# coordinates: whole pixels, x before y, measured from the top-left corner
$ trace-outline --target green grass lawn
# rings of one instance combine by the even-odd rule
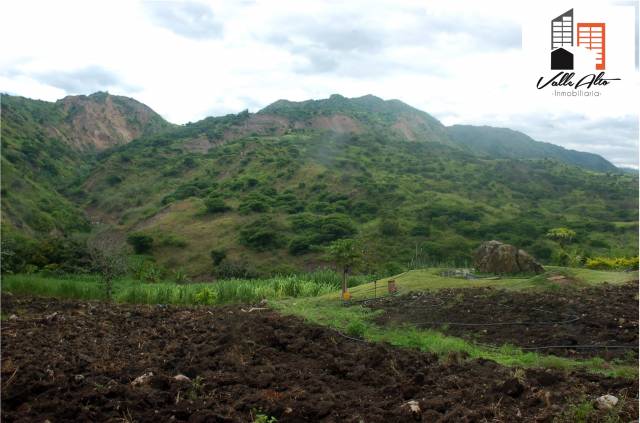
[[[433,268],[414,270],[366,284],[360,285],[350,290],[354,300],[372,297],[374,293],[374,286],[378,288],[377,295],[385,295],[387,291],[387,284],[390,279],[394,279],[400,293],[415,291],[435,290],[445,288],[486,287],[492,287],[511,290],[534,289],[551,289],[559,287],[561,284],[548,279],[554,276],[563,275],[574,281],[574,285],[595,285],[606,282],[616,284],[638,279],[638,271],[630,272],[602,271],[579,268],[572,268],[553,266],[547,266],[544,274],[534,276],[490,278],[484,279],[462,279],[440,276],[444,268]],[[339,298],[339,293],[327,294],[327,298]]]

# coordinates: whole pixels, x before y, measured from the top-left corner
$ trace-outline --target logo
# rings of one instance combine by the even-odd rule
[[[582,88],[587,90],[568,92],[554,91],[554,95],[571,96],[601,96],[601,91],[588,91],[593,88],[607,86],[613,81],[619,81],[621,78],[606,78],[604,70],[606,69],[606,22],[579,22],[574,26],[574,9],[572,8],[551,20],[550,33],[551,48],[550,57],[550,69],[562,71],[548,78],[543,76],[538,79],[537,88],[542,89],[549,87],[577,89]],[[587,74],[576,78],[576,72],[564,72],[576,69],[576,55],[590,58],[592,69],[601,72]],[[580,60],[583,68],[585,60]]]
[[[564,47],[574,47],[573,8],[560,15],[551,21],[551,70],[574,70],[574,54]],[[595,70],[604,70],[606,61],[606,23],[598,22],[600,23],[578,23],[576,28],[577,36],[577,46],[590,50],[595,52]]]

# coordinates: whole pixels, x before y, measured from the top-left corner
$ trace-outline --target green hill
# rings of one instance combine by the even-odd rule
[[[526,159],[547,158],[601,172],[616,172],[620,170],[599,155],[567,149],[553,144],[536,141],[525,134],[509,129],[486,126],[454,125],[447,128],[448,133],[455,144],[473,153],[495,158],[515,158]]]
[[[0,102],[2,109],[1,134],[2,142],[2,212],[3,228],[13,227],[26,234],[88,230],[88,225],[83,212],[73,200],[83,194],[76,189],[95,164],[96,152],[128,142],[135,138],[159,132],[172,126],[149,108],[133,99],[102,93],[96,93],[89,96],[70,96],[53,103],[6,95],[2,95]]]
[[[637,175],[602,173],[548,158],[521,159],[472,151],[455,141],[446,127],[429,115],[396,100],[387,101],[371,96],[349,99],[335,95],[326,100],[299,102],[279,101],[254,114],[244,112],[164,129],[103,151],[80,172],[61,193],[74,212],[84,211],[95,228],[123,243],[130,233],[143,233],[154,239],[149,253],[167,269],[184,269],[193,276],[264,274],[314,268],[325,263],[324,247],[334,240],[347,237],[359,239],[365,247],[364,271],[396,271],[412,264],[439,262],[463,263],[469,259],[472,250],[484,239],[498,239],[519,245],[545,262],[564,263],[590,255],[634,255],[637,247]],[[564,247],[544,236],[550,228],[566,226],[578,232],[572,244]],[[14,207],[10,190],[4,202]],[[41,170],[37,177],[47,179]]]

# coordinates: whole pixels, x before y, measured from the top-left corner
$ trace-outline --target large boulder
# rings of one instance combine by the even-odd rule
[[[487,273],[501,274],[536,273],[536,274],[544,272],[544,268],[530,255],[523,250],[519,249],[514,246],[493,240],[482,243],[479,248],[475,251],[474,258],[474,266],[477,271]]]

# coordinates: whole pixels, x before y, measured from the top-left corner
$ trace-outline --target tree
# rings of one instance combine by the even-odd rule
[[[143,254],[148,252],[152,249],[153,239],[151,236],[138,232],[137,233],[128,234],[127,241],[133,248],[136,254]]]
[[[347,290],[347,277],[350,271],[354,269],[359,263],[362,257],[362,250],[358,242],[353,239],[342,239],[332,242],[328,248],[328,254],[330,258],[336,265],[338,267],[342,268],[343,277],[342,284],[342,289],[343,295]]]
[[[572,242],[576,235],[576,232],[568,228],[564,227],[554,228],[549,230],[546,235],[547,237],[560,243],[563,248],[565,244]]]
[[[113,281],[119,277],[123,276],[127,270],[127,259],[124,252],[113,239],[106,237],[101,237],[91,240],[88,244],[89,253],[91,261],[92,270],[100,275],[100,279],[105,291],[106,298],[111,300],[113,288]]]
[[[223,199],[215,196],[205,198],[204,202],[206,209],[208,213],[222,213],[230,210],[231,208],[227,206]]]

